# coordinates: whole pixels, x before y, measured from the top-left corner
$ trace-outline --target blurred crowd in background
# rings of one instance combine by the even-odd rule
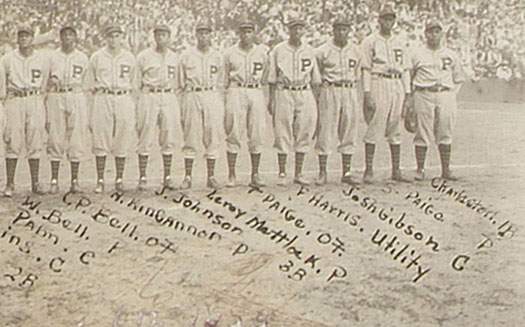
[[[103,29],[110,23],[118,23],[126,32],[126,47],[136,54],[153,43],[151,30],[154,25],[160,23],[168,24],[172,30],[174,50],[182,50],[194,43],[194,24],[200,17],[209,17],[214,25],[213,40],[214,46],[220,49],[228,47],[236,42],[235,21],[242,13],[248,13],[257,24],[260,42],[271,46],[287,38],[285,23],[288,13],[297,14],[305,20],[307,29],[305,40],[313,46],[318,46],[330,38],[332,20],[337,15],[346,15],[353,23],[352,40],[358,45],[365,36],[377,30],[377,14],[380,7],[386,3],[394,4],[397,14],[395,32],[405,38],[408,48],[424,42],[424,24],[429,17],[439,17],[444,24],[445,43],[459,53],[466,71],[473,81],[482,78],[500,78],[509,81],[522,78],[525,74],[525,2],[520,0],[302,0],[81,0],[0,0],[0,55],[15,47],[17,26],[23,23],[32,25],[36,32],[35,42],[42,48],[56,48],[58,44],[58,28],[67,23],[73,23],[78,29],[79,47],[89,54],[103,46]]]

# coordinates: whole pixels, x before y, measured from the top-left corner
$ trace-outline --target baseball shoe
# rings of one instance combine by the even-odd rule
[[[316,178],[315,183],[317,186],[321,186],[327,184],[327,174],[323,172],[318,174],[320,175]]]
[[[255,173],[251,175],[251,180],[249,184],[249,186],[254,188],[258,188],[266,186],[266,183],[262,180],[260,178],[258,173]]]
[[[71,181],[70,192],[73,193],[82,193],[82,191],[79,185],[78,180],[75,179]]]
[[[347,173],[343,175],[341,179],[341,183],[344,184],[354,185],[359,185],[360,183],[358,180],[354,179],[352,175],[349,173]]]
[[[453,171],[447,170],[449,171],[442,172],[441,178],[450,181],[457,181],[458,179],[458,177],[451,172]]]
[[[371,171],[365,170],[363,178],[363,183],[368,184],[372,184],[373,182],[373,172]]]
[[[228,179],[228,181],[225,186],[229,188],[232,188],[237,186],[236,179],[236,177],[234,176],[229,176]]]
[[[50,183],[50,188],[49,193],[52,194],[57,194],[59,191],[58,181],[56,179],[52,179]]]
[[[99,179],[98,181],[97,179],[97,184],[94,190],[94,193],[99,194],[104,192],[104,181],[103,179]]]
[[[163,188],[169,190],[175,190],[176,188],[173,184],[170,176],[165,176],[163,182]]]
[[[401,170],[396,170],[392,172],[392,174],[391,179],[394,181],[406,183],[410,183],[411,181],[411,180],[407,178],[402,174]]]
[[[180,189],[184,190],[189,189],[192,187],[192,180],[191,176],[185,176],[180,186]]]
[[[302,186],[309,186],[310,184],[310,182],[304,178],[302,174],[297,174],[299,175],[296,175],[293,181],[296,184],[298,184]]]
[[[279,173],[278,178],[277,185],[280,186],[286,186],[287,184],[287,177],[286,173]]]
[[[123,182],[121,178],[119,178],[115,180],[115,190],[118,192],[123,193],[124,191]]]
[[[3,192],[3,196],[6,197],[12,197],[14,193],[14,184],[7,184]]]
[[[425,174],[424,169],[417,169],[414,176],[414,180],[419,181],[423,181],[425,178]]]
[[[34,183],[36,184],[33,184],[31,189],[33,194],[39,195],[43,195],[47,193],[40,187],[39,183]]]
[[[214,176],[212,176],[208,178],[207,183],[207,187],[216,190],[220,188],[218,183]]]
[[[143,176],[139,178],[138,189],[140,191],[145,191],[146,189],[147,184],[147,180],[145,176]]]

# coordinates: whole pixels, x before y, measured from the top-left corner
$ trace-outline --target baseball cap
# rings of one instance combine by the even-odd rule
[[[300,18],[298,14],[290,14],[287,19],[286,21],[286,25],[289,27],[300,25],[305,26],[305,22]]]
[[[441,28],[439,29],[443,30],[443,27],[440,21],[436,19],[431,19],[429,20],[428,20],[425,26],[425,31],[436,27]]]
[[[341,15],[337,15],[339,16],[336,16],[333,22],[333,26],[342,25],[347,26],[351,26],[350,20],[349,20],[347,16]]]
[[[113,24],[111,24],[107,26],[105,30],[105,35],[107,35],[114,32],[123,33],[123,31],[120,26]]]
[[[238,27],[239,29],[246,28],[251,28],[255,29],[255,23],[250,19],[249,18],[247,14],[244,14],[239,18],[238,23]]]
[[[391,15],[395,17],[396,17],[396,13],[393,7],[392,6],[387,4],[388,5],[385,5],[381,8],[379,13],[379,17]]]
[[[71,24],[67,24],[61,27],[59,32],[61,33],[66,30],[69,29],[75,32],[76,34],[77,32],[77,31],[75,27],[73,27],[75,26]]]
[[[153,30],[154,32],[157,31],[165,31],[171,33],[171,29],[165,24],[158,24],[156,25],[155,25]]]
[[[203,18],[199,20],[196,25],[196,30],[205,30],[212,31],[211,23],[208,19],[204,18]]]
[[[34,31],[30,25],[22,25],[18,27],[17,34],[19,34],[23,32],[30,33],[28,34],[34,35]]]

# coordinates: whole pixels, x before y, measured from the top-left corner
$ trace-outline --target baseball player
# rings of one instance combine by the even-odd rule
[[[255,32],[255,24],[245,16],[239,21],[238,32],[240,42],[226,51],[225,55],[226,93],[225,116],[225,124],[227,151],[227,157],[229,172],[227,187],[234,187],[236,183],[235,167],[237,155],[241,146],[241,136],[247,131],[249,149],[252,167],[250,185],[254,187],[261,187],[266,185],[259,177],[258,170],[265,131],[266,109],[266,101],[262,89],[268,68],[268,48],[263,45],[254,44]]]
[[[207,168],[207,187],[215,189],[220,188],[214,176],[215,161],[218,155],[220,136],[220,124],[223,120],[224,103],[221,92],[224,86],[224,68],[222,55],[211,47],[211,23],[207,20],[199,20],[196,26],[196,32],[197,45],[184,51],[180,57],[179,76],[179,82],[183,92],[181,107],[182,126],[184,143],[183,150],[185,170],[185,176],[181,185],[182,190],[190,188],[192,183],[192,167],[199,143],[199,133],[202,128],[202,141],[204,145]]]
[[[416,48],[412,56],[413,70],[412,86],[414,91],[413,99],[406,103],[405,111],[409,112],[413,107],[416,119],[416,134],[414,140],[417,165],[417,169],[414,179],[419,180],[425,179],[424,168],[427,149],[433,138],[438,145],[442,169],[442,178],[449,180],[456,180],[457,178],[451,171],[449,166],[452,141],[452,131],[455,125],[457,108],[456,95],[464,78],[461,67],[461,63],[456,53],[450,49],[440,44],[443,33],[443,28],[440,22],[436,20],[430,20],[425,26],[426,45]]]
[[[364,138],[366,167],[363,179],[365,183],[373,183],[373,161],[376,143],[385,136],[390,145],[392,166],[392,181],[409,182],[401,173],[400,165],[401,131],[402,121],[401,117],[405,94],[411,93],[409,71],[410,65],[409,58],[402,39],[392,34],[392,28],[395,22],[396,14],[391,6],[384,6],[379,13],[379,33],[374,33],[363,40],[362,47],[363,60],[362,65],[363,70],[364,108],[364,117],[368,126]]]
[[[309,185],[309,181],[302,176],[302,168],[306,152],[309,150],[315,130],[317,119],[317,104],[312,90],[316,92],[321,80],[313,48],[301,40],[304,33],[304,22],[296,18],[290,18],[287,23],[289,34],[289,39],[278,44],[270,53],[270,62],[268,80],[270,87],[270,96],[268,108],[273,117],[275,134],[275,141],[274,146],[278,153],[278,164],[279,168],[278,185],[286,185],[286,164],[287,156],[290,151],[295,151],[295,172],[294,183],[302,185]]]
[[[41,53],[35,50],[32,43],[35,32],[27,25],[18,29],[17,35],[18,49],[7,54],[0,60],[5,73],[0,84],[6,87],[5,113],[6,119],[6,127],[4,133],[4,139],[6,146],[6,167],[7,181],[4,196],[9,197],[13,195],[15,185],[14,180],[18,158],[25,152],[28,159],[31,178],[32,192],[39,195],[44,193],[39,184],[39,161],[46,139],[45,123],[46,119],[46,111],[42,93],[46,89],[49,66],[46,57]]]
[[[86,79],[89,61],[88,57],[82,52],[76,49],[77,39],[77,30],[71,25],[66,25],[59,30],[61,47],[51,53],[49,65],[50,69],[48,86],[49,94],[46,102],[47,108],[47,125],[49,136],[47,150],[51,163],[51,178],[50,193],[55,194],[59,191],[58,180],[60,161],[65,153],[70,162],[71,172],[71,183],[70,192],[81,192],[78,182],[78,174],[80,162],[83,156],[88,133],[88,107],[86,94]]]
[[[171,34],[169,27],[165,25],[156,25],[153,31],[155,43],[155,47],[142,51],[137,57],[139,74],[138,83],[142,91],[139,98],[137,109],[137,122],[139,138],[138,145],[139,171],[139,189],[143,190],[147,184],[146,169],[150,151],[154,143],[157,129],[159,130],[159,143],[161,148],[164,171],[163,188],[172,189],[171,176],[171,165],[177,137],[181,135],[179,104],[175,93],[178,88],[177,83],[177,73],[178,59],[175,53],[169,49]]]
[[[94,95],[93,102],[91,125],[93,140],[93,151],[96,157],[97,183],[94,193],[102,193],[104,189],[104,176],[106,157],[110,154],[115,155],[116,171],[115,189],[120,192],[124,191],[122,181],[125,164],[126,155],[133,145],[135,129],[135,104],[132,92],[136,89],[137,77],[136,59],[130,52],[122,48],[123,31],[119,26],[111,25],[105,31],[106,46],[93,54],[90,60],[90,70],[92,74]]]
[[[351,24],[346,18],[340,17],[333,22],[333,39],[318,48],[316,55],[322,82],[318,103],[319,107],[319,113],[316,148],[318,152],[319,166],[319,176],[316,182],[317,186],[327,184],[327,173],[326,169],[328,157],[338,141],[337,150],[342,154],[342,183],[354,184],[358,183],[350,176],[350,168],[352,155],[355,151],[357,139],[357,110],[359,102],[356,86],[361,77],[361,57],[360,50],[348,40]]]

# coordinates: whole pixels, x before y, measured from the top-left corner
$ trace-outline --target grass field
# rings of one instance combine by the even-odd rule
[[[160,195],[155,194],[161,175],[160,155],[152,155],[148,169],[150,190],[140,193],[135,190],[138,172],[136,155],[130,155],[125,174],[125,185],[130,190],[123,195],[113,193],[114,163],[108,159],[106,194],[97,196],[91,192],[95,182],[94,158],[90,157],[81,167],[81,184],[88,193],[63,197],[68,186],[69,166],[61,165],[61,195],[32,198],[33,208],[26,201],[29,188],[28,166],[20,161],[17,174],[17,194],[13,199],[0,198],[0,326],[79,326],[191,326],[197,316],[197,326],[203,326],[206,316],[221,315],[220,326],[233,326],[237,316],[242,317],[242,326],[259,326],[265,318],[268,326],[488,326],[522,326],[525,319],[525,238],[523,234],[525,164],[525,113],[523,105],[514,104],[462,102],[460,106],[452,156],[452,169],[462,178],[439,191],[439,158],[436,148],[431,148],[427,157],[427,181],[408,184],[396,184],[389,181],[390,154],[386,143],[377,146],[375,163],[377,183],[353,189],[340,185],[340,156],[334,154],[329,161],[330,185],[301,189],[293,184],[285,188],[276,186],[277,164],[269,128],[267,148],[261,160],[262,175],[269,185],[260,192],[250,191],[247,186],[220,190],[212,195],[205,187],[204,158],[196,159],[194,189],[184,193],[176,191]],[[402,149],[402,167],[410,176],[416,164],[410,134],[405,134]],[[237,160],[239,180],[247,185],[249,177],[249,156],[243,152]],[[360,178],[364,167],[364,149],[360,146],[352,161],[353,172]],[[307,177],[313,179],[317,173],[317,158],[313,151],[307,155],[305,170]],[[173,176],[176,184],[183,178],[183,160],[178,152],[173,165]],[[216,166],[219,182],[226,182],[227,168],[224,154]],[[41,181],[49,181],[48,160],[41,160]],[[288,171],[291,179],[294,158],[288,158]],[[360,138],[364,133],[364,122],[360,123]],[[0,187],[6,183],[2,173]]]

